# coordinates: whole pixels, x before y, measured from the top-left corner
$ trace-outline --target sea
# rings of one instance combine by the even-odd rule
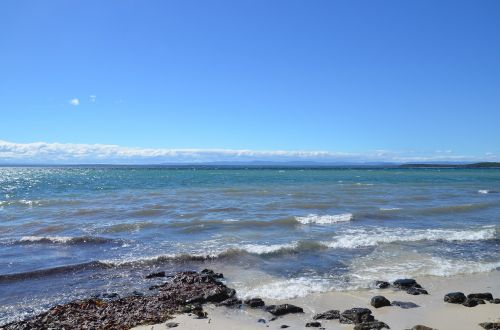
[[[125,296],[133,294],[154,294],[148,287],[163,282],[165,278],[145,279],[146,274],[161,271],[171,274],[177,271],[210,268],[224,273],[226,283],[237,290],[239,297],[260,297],[266,299],[287,299],[320,292],[369,288],[373,280],[392,280],[403,277],[448,276],[500,270],[500,169],[417,168],[311,168],[289,167],[129,166],[74,166],[70,167],[0,167],[0,325],[32,316],[58,304],[81,298]]]

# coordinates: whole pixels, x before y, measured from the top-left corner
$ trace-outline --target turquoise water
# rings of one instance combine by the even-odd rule
[[[375,279],[391,279],[402,276],[438,276],[491,271],[500,267],[500,169],[318,169],[298,168],[242,169],[141,167],[121,168],[6,168],[0,170],[0,324],[42,311],[53,304],[106,292],[127,295],[136,290],[148,294],[148,286],[155,282],[143,279],[145,274],[158,270],[170,271],[210,267],[225,272],[228,282],[243,296],[257,295],[266,298],[286,298],[306,295],[314,292],[367,287]]]

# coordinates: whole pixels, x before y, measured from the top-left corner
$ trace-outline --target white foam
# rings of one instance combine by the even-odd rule
[[[32,242],[49,241],[55,243],[65,243],[69,242],[74,239],[73,237],[57,236],[25,236],[20,239],[20,242]]]
[[[283,244],[262,245],[258,244],[248,244],[238,247],[250,253],[262,255],[263,254],[267,254],[279,251],[283,249],[292,249],[297,247],[297,243],[293,242],[295,243]]]
[[[378,209],[381,211],[390,211],[401,210],[401,208],[397,207],[388,207],[386,208],[382,207]]]
[[[329,215],[325,215],[309,214],[308,216],[300,217],[295,217],[295,219],[299,222],[303,224],[313,224],[311,223],[320,224],[331,224],[341,222],[347,222],[351,220],[352,220],[353,216],[351,213],[343,213],[345,214]]]
[[[357,229],[347,231],[343,234],[339,235],[329,242],[324,242],[325,245],[331,248],[354,248],[372,246],[376,246],[380,244],[396,242],[404,242],[430,240],[459,241],[470,241],[492,239],[496,237],[496,229],[492,227],[484,227],[478,230],[426,229],[421,229],[387,228]]]
[[[327,279],[304,277],[298,277],[300,278],[284,279],[276,279],[264,284],[259,284],[255,286],[238,288],[238,294],[243,298],[260,297],[270,299],[289,299],[306,296],[312,293],[321,292],[326,292],[335,289],[334,282]]]
[[[488,194],[491,192],[488,190],[478,190],[478,193],[481,194]]]

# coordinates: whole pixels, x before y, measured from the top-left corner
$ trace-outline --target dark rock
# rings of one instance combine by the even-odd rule
[[[135,291],[132,292],[132,296],[141,297],[145,296],[144,293],[135,290]]]
[[[451,292],[453,293],[449,293],[444,296],[444,301],[450,303],[456,304],[460,304],[464,303],[467,298],[466,297],[462,292]]]
[[[218,306],[235,307],[240,306],[242,303],[243,302],[239,299],[235,297],[231,297],[221,302],[216,304]]]
[[[265,305],[265,302],[260,298],[250,298],[245,300],[244,303],[250,307],[253,308],[261,307]]]
[[[340,318],[340,322],[343,323],[355,323],[355,324],[374,321],[374,317],[371,315],[372,311],[366,308],[352,308],[341,313]]]
[[[220,286],[216,286],[206,291],[203,297],[204,300],[208,302],[221,302],[225,300],[234,296],[235,292],[233,289],[230,289],[226,287]]]
[[[492,294],[490,293],[472,293],[467,295],[467,298],[474,298],[486,300],[492,300],[493,298]]]
[[[393,306],[397,306],[404,309],[407,309],[420,307],[420,306],[412,302],[411,302],[393,301],[392,304]]]
[[[203,269],[201,272],[201,274],[207,275],[212,277],[215,278],[222,278],[224,277],[222,273],[217,273],[212,270],[208,269]]]
[[[484,300],[475,298],[468,298],[461,304],[467,307],[474,307],[478,305],[479,304],[485,304]]]
[[[290,304],[284,304],[280,305],[271,305],[266,307],[266,311],[276,316],[287,315],[285,314],[296,313],[303,313],[303,309],[300,307]]]
[[[317,314],[312,318],[316,320],[319,319],[327,319],[325,320],[339,319],[340,317],[340,311],[338,310],[330,310],[325,312]]]
[[[488,301],[491,303],[496,304],[500,304],[500,298],[495,298]]]
[[[500,328],[500,322],[486,322],[478,324],[485,329],[490,330],[499,330]]]
[[[433,328],[432,328],[422,325],[417,325],[415,326],[408,330],[437,330]]]
[[[375,281],[373,284],[374,287],[377,288],[382,289],[390,287],[390,283],[385,281]]]
[[[366,322],[355,325],[354,330],[375,330],[386,329],[390,329],[390,328],[386,323],[379,321],[373,321],[369,322]]]
[[[165,326],[168,328],[173,328],[178,326],[179,324],[175,322],[169,322],[165,323]]]
[[[166,275],[164,271],[160,271],[162,272],[156,272],[148,274],[145,278],[148,279],[160,277],[165,277]]]
[[[256,322],[261,323],[266,323],[266,320],[261,318],[262,319],[260,319]]]
[[[428,293],[425,289],[416,287],[413,287],[406,289],[406,291],[409,294],[413,295],[428,294]]]
[[[399,279],[395,281],[394,280],[393,285],[396,287],[400,289],[406,289],[411,287],[415,287],[419,284],[413,279]]]
[[[391,305],[391,302],[383,296],[373,296],[370,303],[373,307],[378,308]]]
[[[160,285],[151,285],[153,286],[149,286],[148,289],[151,290],[155,290],[161,287]]]
[[[321,323],[316,321],[312,321],[314,322],[310,322],[306,323],[305,327],[321,327]]]
[[[280,328],[289,328],[289,326],[287,325],[281,325]]]

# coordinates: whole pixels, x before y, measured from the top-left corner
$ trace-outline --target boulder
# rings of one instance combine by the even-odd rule
[[[366,322],[355,325],[354,330],[375,330],[386,329],[390,329],[390,328],[386,323],[379,321],[373,321],[369,322]]]
[[[500,304],[500,298],[495,298],[488,301],[491,303],[496,304]]]
[[[256,308],[261,307],[265,305],[265,302],[260,298],[249,298],[251,299],[247,299],[243,302],[247,305],[252,308]]]
[[[341,313],[340,318],[340,322],[342,323],[346,323],[350,324],[352,323],[356,324],[366,322],[370,322],[375,320],[373,316],[371,315],[372,311],[366,308],[352,308]]]
[[[449,293],[444,296],[444,301],[450,303],[456,304],[460,304],[464,303],[467,298],[466,297],[462,292],[451,292],[453,293]]]
[[[479,304],[485,304],[484,300],[475,298],[468,298],[461,304],[467,307],[474,307],[478,305]]]
[[[413,295],[428,294],[428,293],[425,289],[416,287],[413,287],[406,289],[406,291],[409,294]]]
[[[207,275],[212,277],[215,278],[222,278],[224,277],[222,273],[217,273],[210,269],[203,269],[200,273],[203,275]]]
[[[500,322],[485,322],[478,324],[483,328],[489,330],[500,330]]]
[[[437,330],[433,328],[432,328],[422,325],[417,325],[415,326],[408,330]]]
[[[221,302],[216,304],[217,306],[234,307],[239,307],[242,303],[243,302],[239,299],[235,297],[231,297]]]
[[[165,326],[168,328],[173,328],[178,326],[179,324],[180,323],[172,322],[168,322],[164,324],[166,325]]]
[[[325,312],[317,314],[313,317],[314,320],[323,319],[327,320],[338,319],[340,318],[340,311],[338,310],[330,310]]]
[[[394,280],[393,285],[396,287],[400,289],[406,289],[408,288],[417,286],[419,284],[413,279],[399,279],[395,281]]]
[[[373,307],[378,308],[387,306],[391,306],[391,302],[383,296],[375,296],[371,298],[371,302],[370,303]]]
[[[165,277],[166,275],[165,271],[159,271],[161,272],[156,272],[148,274],[145,278],[148,279],[161,277]]]
[[[276,316],[280,316],[292,313],[303,313],[303,309],[300,307],[290,304],[282,304],[280,305],[271,305],[266,307],[266,311]]]
[[[380,281],[378,280],[373,283],[373,287],[380,289],[382,289],[390,287],[390,283],[385,281]]]

